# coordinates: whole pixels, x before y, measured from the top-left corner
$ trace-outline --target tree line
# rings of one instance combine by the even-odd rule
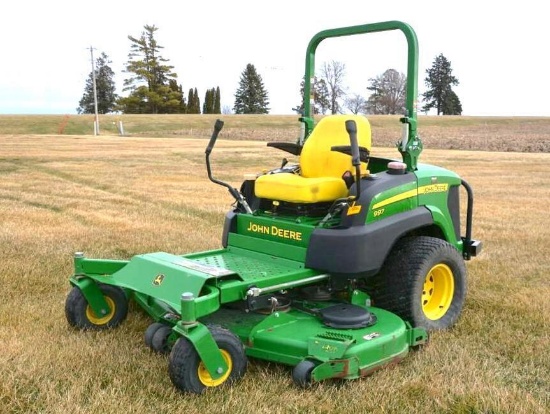
[[[145,25],[140,37],[128,36],[131,46],[124,72],[128,74],[123,83],[123,90],[128,96],[118,96],[108,54],[102,52],[95,62],[94,73],[90,73],[86,81],[84,92],[77,109],[78,113],[95,113],[93,81],[95,74],[97,109],[100,114],[118,112],[129,114],[222,114],[220,86],[206,90],[202,104],[196,87],[189,89],[186,97],[172,65],[161,54],[162,47],[154,37],[158,29],[155,25]],[[406,76],[394,69],[388,69],[382,74],[368,80],[367,90],[371,92],[368,98],[356,93],[348,94],[344,86],[346,69],[342,62],[333,61],[323,63],[312,85],[313,103],[312,110],[315,114],[342,113],[347,110],[355,114],[405,114]],[[422,94],[424,105],[421,110],[427,112],[435,108],[437,115],[460,115],[462,111],[460,100],[452,88],[460,82],[452,73],[451,63],[441,53],[435,59],[425,78],[426,92]],[[262,79],[253,64],[249,63],[241,74],[232,109],[223,107],[224,113],[249,114],[269,114],[269,96]],[[302,100],[293,110],[302,114],[304,106],[304,79],[300,84]]]

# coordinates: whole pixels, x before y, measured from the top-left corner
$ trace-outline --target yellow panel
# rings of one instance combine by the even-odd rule
[[[281,174],[264,175],[257,178],[255,185],[255,193],[257,197],[296,203],[311,203],[331,201],[348,195],[348,190],[344,181],[340,178],[327,177],[313,178],[305,178],[295,174],[287,173],[279,173]]]
[[[352,120],[356,121],[358,144],[370,150],[371,146],[371,131],[369,122],[364,116],[358,115],[330,115],[321,119],[312,132],[306,141],[302,150],[300,158],[301,174],[305,177],[342,177],[346,170],[355,173],[350,156],[337,152],[331,151],[331,146],[346,145],[350,145],[350,139],[345,127],[346,120]],[[362,169],[366,170],[366,164],[362,162]]]

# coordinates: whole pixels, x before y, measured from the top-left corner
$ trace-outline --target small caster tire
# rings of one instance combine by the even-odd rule
[[[162,323],[158,322],[154,322],[148,326],[144,334],[144,342],[147,347],[152,349],[152,343],[153,337],[157,330],[164,326],[167,326]]]
[[[80,288],[74,286],[67,297],[65,305],[65,313],[68,324],[78,329],[89,330],[101,330],[116,327],[126,319],[128,311],[128,300],[123,290],[119,287],[105,284],[97,284],[110,309],[103,315],[96,315],[88,303]]]
[[[170,341],[170,336],[172,333],[172,327],[164,325],[157,329],[152,337],[151,348],[156,352],[163,354],[169,354],[171,350],[172,345],[173,345]]]
[[[316,365],[315,363],[309,360],[303,360],[295,366],[292,372],[292,379],[296,385],[302,388],[307,388],[311,387],[312,383],[312,379],[311,374]]]
[[[170,378],[175,387],[181,391],[190,393],[201,394],[208,388],[212,388],[236,382],[245,374],[247,366],[247,360],[243,345],[239,338],[228,330],[217,326],[211,326],[209,329],[222,354],[225,361],[229,368],[227,372],[219,378],[215,379],[210,375],[196,350],[191,342],[186,337],[180,337],[173,347],[170,354],[169,371]]]

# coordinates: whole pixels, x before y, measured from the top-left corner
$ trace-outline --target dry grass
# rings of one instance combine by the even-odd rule
[[[483,117],[461,116],[419,116],[420,134],[427,148],[454,149],[524,152],[550,152],[550,117]],[[118,134],[116,125],[119,121],[123,122],[125,134],[131,137],[204,137],[210,137],[215,120],[219,118],[225,121],[223,135],[225,139],[238,140],[287,141],[295,142],[300,133],[300,124],[297,116],[281,115],[100,115],[100,132],[105,135]],[[69,135],[92,135],[94,115],[0,115],[0,130],[2,134],[46,134]],[[392,147],[402,134],[398,116],[382,115],[368,116],[373,128],[373,142],[379,147]]]
[[[162,250],[178,254],[219,247],[222,219],[232,201],[226,190],[207,181],[204,164],[205,139],[187,139],[0,135],[0,413],[65,413],[118,412],[139,413],[198,412],[265,413],[277,412],[490,413],[546,413],[550,403],[549,322],[550,224],[548,217],[550,154],[425,150],[421,160],[457,171],[473,186],[476,195],[474,235],[486,244],[482,255],[469,263],[469,293],[462,318],[454,329],[432,335],[430,343],[397,366],[364,379],[339,383],[328,381],[308,392],[294,388],[288,367],[253,360],[243,380],[234,386],[214,390],[200,397],[176,393],[167,374],[167,358],[152,353],[144,346],[142,336],[150,321],[134,306],[127,321],[117,330],[95,333],[74,331],[67,326],[63,309],[72,267],[72,252],[82,250],[90,257],[127,258],[135,254]],[[243,174],[278,165],[283,155],[259,142],[220,140],[213,155],[215,175],[238,185]],[[378,147],[374,153],[395,156],[397,151]]]

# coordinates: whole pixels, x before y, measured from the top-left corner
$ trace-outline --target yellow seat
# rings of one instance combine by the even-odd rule
[[[330,150],[332,146],[350,145],[349,135],[346,130],[345,124],[346,120],[355,120],[357,127],[358,146],[370,149],[371,145],[371,135],[370,124],[365,117],[358,115],[332,115],[322,118],[313,130],[303,146],[299,160],[300,168],[300,174],[284,173],[263,175],[257,178],[255,185],[255,195],[260,198],[297,203],[307,203],[328,202],[348,195],[348,189],[342,177],[346,171],[355,174],[351,156]],[[366,163],[361,163],[361,170],[366,172]]]

